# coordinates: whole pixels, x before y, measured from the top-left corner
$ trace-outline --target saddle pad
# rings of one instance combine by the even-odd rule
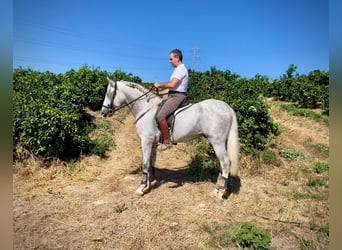
[[[188,104],[187,105],[177,109],[174,113],[173,115],[175,116],[182,111],[190,107],[191,105],[192,107],[192,103]]]

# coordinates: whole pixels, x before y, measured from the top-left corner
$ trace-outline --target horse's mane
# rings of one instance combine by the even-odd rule
[[[147,89],[140,85],[140,84],[132,82],[124,81],[119,81],[125,84],[126,86],[134,88],[138,90],[144,94],[148,93],[149,91],[152,95],[152,91],[151,93],[150,90]]]

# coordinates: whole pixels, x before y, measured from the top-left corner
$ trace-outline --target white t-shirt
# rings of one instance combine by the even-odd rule
[[[174,89],[170,89],[172,90],[186,93],[188,88],[188,71],[185,66],[184,64],[181,64],[175,68],[170,78],[171,81],[174,78],[176,78],[181,81],[177,85]]]

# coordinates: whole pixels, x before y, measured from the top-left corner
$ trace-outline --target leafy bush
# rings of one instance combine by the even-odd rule
[[[276,160],[276,153],[274,151],[267,149],[269,150],[266,150],[263,154],[263,161],[268,164],[274,163]]]
[[[49,157],[53,156],[72,155],[89,151],[90,140],[87,135],[91,129],[91,124],[88,116],[83,112],[82,105],[76,102],[71,101],[74,93],[69,90],[70,86],[61,84],[60,78],[49,72],[43,73],[27,70],[18,69],[14,73],[14,91],[13,96],[14,112],[14,118],[13,135],[15,143],[19,142],[35,154]]]
[[[195,181],[214,181],[217,177],[220,171],[220,165],[218,160],[215,155],[215,152],[211,144],[204,138],[202,137],[197,139],[190,142],[193,146],[193,154],[191,158],[190,166],[189,170],[187,174]]]
[[[269,85],[268,94],[269,96],[278,97],[280,100],[285,101],[294,102],[298,105],[303,108],[315,108],[321,106],[324,110],[329,111],[329,73],[324,71],[316,70],[312,71],[307,75],[301,75],[295,74],[297,67],[292,64],[287,71],[287,74],[284,74],[280,79],[276,79],[273,83]]]
[[[314,166],[316,172],[319,173],[327,172],[329,169],[329,164],[321,162],[316,162],[315,164],[315,168]]]
[[[93,110],[98,110],[101,108],[106,89],[107,83],[106,77],[110,74],[104,72],[97,69],[92,70],[87,67],[80,67],[79,71],[71,70],[64,74],[60,74],[59,76],[62,83],[59,87],[60,87],[68,92],[61,92],[59,93],[63,99],[68,97],[70,102],[75,103],[79,103],[82,107],[82,108],[87,106]]]
[[[110,125],[108,121],[104,119],[100,119],[96,121],[96,129],[92,132],[91,139],[92,137],[93,146],[91,149],[91,153],[95,154],[103,158],[106,156],[106,152],[110,147],[114,147],[115,145],[110,129]]]
[[[252,224],[248,222],[243,222],[240,228],[236,230],[234,230],[232,234],[233,234],[232,240],[234,241],[237,246],[245,248],[246,247],[251,249],[264,250],[270,249],[271,237],[270,233],[267,232],[258,228]]]
[[[301,238],[301,249],[316,249],[316,247],[314,241],[311,239],[307,239],[303,238],[302,240]]]
[[[57,75],[47,71],[43,73],[29,69],[18,68],[13,71],[13,140],[15,145],[19,144],[33,153],[44,157],[57,157],[63,159],[77,157],[82,154],[94,153],[102,155],[110,143],[107,137],[89,139],[89,134],[95,127],[93,120],[83,109],[87,106],[94,110],[98,110],[102,105],[107,83],[106,77],[113,77],[109,73],[101,71],[97,69],[92,70],[86,67],[82,67],[79,71],[71,70],[65,73]],[[130,75],[126,78],[131,79],[132,75]],[[120,70],[115,73],[119,74]]]
[[[118,204],[115,208],[115,210],[117,213],[121,213],[128,209],[128,208],[125,203],[120,203],[122,204]]]
[[[319,178],[309,177],[308,181],[306,183],[307,186],[311,187],[326,186],[326,182],[323,180]]]
[[[281,156],[288,160],[293,161],[297,159],[298,157],[302,157],[303,155],[302,153],[296,150],[295,150],[288,148],[283,148],[279,150],[280,156]]]
[[[270,249],[271,237],[270,233],[258,228],[252,224],[248,222],[244,222],[238,227],[233,226],[226,224],[220,224],[216,222],[211,223],[203,225],[202,229],[210,235],[209,244],[210,246],[218,248],[222,248],[224,247],[228,249],[234,245],[238,246],[240,248],[244,248],[262,250],[266,250]]]
[[[202,72],[196,72],[190,71],[189,80],[189,95],[193,102],[198,102],[203,100],[212,98],[222,100],[226,102],[235,110],[239,126],[239,132],[240,142],[243,149],[249,152],[253,151],[253,149],[262,150],[266,147],[268,135],[271,133],[278,135],[279,134],[279,130],[276,124],[274,123],[269,115],[267,106],[263,100],[263,95],[267,92],[268,78],[258,75],[254,78],[249,80],[227,71],[220,71],[213,67],[210,71]]]
[[[288,111],[292,113],[293,115],[298,116],[307,117],[311,119],[319,122],[320,121],[324,122],[326,124],[330,123],[329,122],[328,118],[325,116],[311,110],[305,108],[301,108],[296,105],[290,104],[281,104],[280,106],[282,110]]]

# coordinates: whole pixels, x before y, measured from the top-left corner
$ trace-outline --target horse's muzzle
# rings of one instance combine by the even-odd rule
[[[107,112],[101,111],[102,116],[106,117],[108,114]]]
[[[113,115],[113,110],[111,109],[106,108],[102,108],[101,113],[104,117],[111,116]]]

